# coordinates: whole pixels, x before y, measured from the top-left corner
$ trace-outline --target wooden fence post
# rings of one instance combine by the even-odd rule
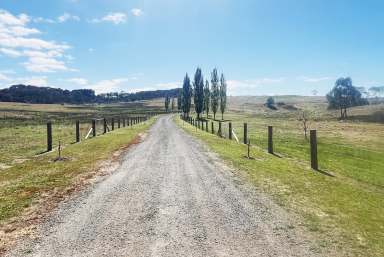
[[[111,121],[111,129],[113,132],[114,128],[114,118],[112,118]]]
[[[218,134],[221,138],[222,136],[222,123],[223,122],[219,121],[219,125]]]
[[[80,123],[78,119],[76,122],[76,141],[77,143],[80,142]]]
[[[209,132],[208,125],[208,121],[206,121],[206,132]]]
[[[92,121],[92,133],[93,137],[96,137],[96,121],[94,118]]]
[[[47,150],[48,152],[52,150],[52,124],[51,122],[47,122]]]
[[[231,141],[232,139],[232,124],[230,121],[228,125],[229,129],[229,137],[228,137]]]
[[[310,130],[310,143],[311,161],[311,168],[315,170],[318,170],[318,166],[317,149],[317,137],[316,130]]]
[[[268,126],[268,153],[273,154],[273,128],[272,126]]]
[[[211,122],[211,133],[214,134],[214,124],[215,123]]]
[[[248,142],[248,133],[247,133],[248,131],[247,127],[247,123],[244,123],[244,131],[243,140],[244,144],[247,144]]]
[[[123,117],[123,127],[126,127],[126,119],[127,118]]]
[[[122,127],[121,126],[121,121],[119,116],[118,121],[118,128]]]

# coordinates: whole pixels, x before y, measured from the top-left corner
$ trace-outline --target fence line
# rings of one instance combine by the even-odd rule
[[[117,117],[117,129],[122,127],[131,126],[145,122],[150,118],[161,113],[151,112],[143,116],[127,117]],[[88,139],[92,134],[92,138],[93,138],[98,136],[97,129],[97,121],[102,121],[103,133],[101,134],[105,134],[111,131],[115,130],[115,119],[113,116],[111,119],[111,129],[109,128],[108,123],[108,119],[106,118],[92,119],[90,128],[84,139]],[[53,142],[54,124],[51,120],[46,123],[47,127],[47,152],[52,151],[53,147]],[[81,142],[80,131],[80,121],[76,119],[75,124],[75,142],[77,143]]]
[[[310,158],[311,168],[315,170],[319,170],[318,164],[317,135],[316,130],[310,130]],[[273,139],[273,126],[267,126],[268,139],[267,146],[267,150],[269,154],[274,154]],[[208,132],[208,126],[204,130],[204,126],[200,128],[200,120],[196,120],[193,118],[180,115],[180,118],[194,126],[202,130]],[[248,146],[248,151],[251,146],[250,141],[248,137],[248,124],[243,122],[243,143]],[[232,126],[232,122],[228,122],[228,139],[231,140],[233,135],[238,144],[239,140]],[[218,121],[219,127],[216,135],[224,139],[222,121]],[[215,134],[214,126],[214,122],[211,120],[211,134]],[[208,125],[208,121],[206,119],[206,124]]]

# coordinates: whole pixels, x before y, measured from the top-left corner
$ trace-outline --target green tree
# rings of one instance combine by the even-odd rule
[[[165,109],[167,113],[169,111],[170,99],[169,95],[168,94],[165,98]]]
[[[172,97],[171,106],[171,110],[174,111],[175,107],[175,102],[174,97]]]
[[[197,114],[197,118],[200,119],[200,116],[203,111],[204,103],[204,82],[202,72],[200,68],[197,68],[194,78],[193,86],[194,88],[194,95],[193,93],[194,98],[194,102],[195,110]]]
[[[208,80],[206,80],[204,90],[204,109],[206,113],[207,117],[208,118],[210,107],[210,96],[211,94]]]
[[[192,89],[190,82],[190,79],[187,73],[184,79],[182,93],[182,110],[185,116],[188,117],[190,112],[191,105]]]
[[[337,79],[334,87],[326,96],[329,104],[328,108],[333,109],[340,109],[340,118],[342,119],[347,118],[347,109],[354,106],[364,105],[368,104],[367,99],[362,98],[362,94],[357,88],[353,86],[352,79],[348,77],[344,78],[342,77]]]
[[[211,108],[214,115],[214,119],[216,119],[216,114],[218,110],[220,94],[219,89],[219,79],[216,67],[211,74]]]
[[[220,109],[222,116],[222,120],[224,119],[223,116],[224,113],[226,109],[227,101],[227,84],[223,74],[221,74],[220,83],[220,88],[219,92],[220,100]]]
[[[178,111],[182,110],[182,92],[181,89],[178,93],[177,98],[177,107]]]
[[[273,97],[268,97],[266,101],[266,104],[265,105],[270,108],[273,107],[274,107],[275,101]]]

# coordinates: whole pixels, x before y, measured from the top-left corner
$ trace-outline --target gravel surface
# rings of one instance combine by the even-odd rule
[[[316,256],[311,249],[312,244],[284,211],[267,197],[259,192],[243,178],[229,169],[213,154],[208,152],[202,144],[174,124],[171,116],[163,116],[156,122],[143,142],[135,146],[127,153],[121,166],[116,172],[86,190],[76,198],[63,203],[39,228],[37,238],[22,241],[8,256],[187,256],[234,256],[238,257],[263,256]]]

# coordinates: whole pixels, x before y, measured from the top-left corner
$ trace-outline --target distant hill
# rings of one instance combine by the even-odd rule
[[[147,100],[164,97],[168,95],[171,97],[177,97],[179,89],[160,90],[152,91],[144,91],[133,93],[120,92],[120,93],[115,92],[104,94],[96,95],[94,91],[90,89],[66,90],[58,88],[44,87],[40,87],[29,85],[14,85],[8,88],[0,90],[0,102],[16,102],[29,103],[52,104],[70,103],[74,104],[93,103],[103,103],[124,102],[128,102],[142,100]]]

